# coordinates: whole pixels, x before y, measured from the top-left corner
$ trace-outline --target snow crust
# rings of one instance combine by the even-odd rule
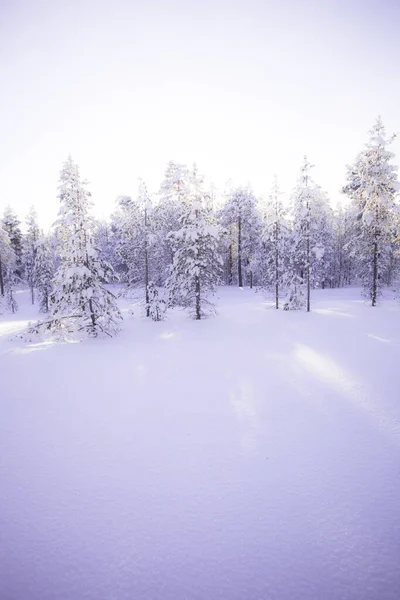
[[[8,342],[9,336],[35,317],[26,292],[18,294],[19,313],[11,320],[0,319],[0,600],[398,600],[400,587],[400,405],[399,401],[400,317],[398,303],[388,297],[375,309],[359,300],[360,289],[321,290],[314,292],[313,313],[277,311],[259,295],[247,289],[219,289],[218,317],[196,322],[177,309],[163,323],[130,318],[128,301],[121,303],[125,318],[123,333],[110,340],[92,340],[73,344]]]

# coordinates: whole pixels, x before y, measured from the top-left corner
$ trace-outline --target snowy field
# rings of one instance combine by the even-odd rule
[[[8,342],[10,335],[35,315],[26,292],[18,293],[20,312],[11,319],[0,318],[0,600],[399,600],[400,587],[400,303],[387,298],[375,310],[362,302],[358,288],[315,292],[312,314],[276,311],[257,293],[226,288],[219,290],[218,318],[195,322],[178,310],[161,324],[130,316],[128,303],[124,302],[124,330],[117,338],[64,344]]]

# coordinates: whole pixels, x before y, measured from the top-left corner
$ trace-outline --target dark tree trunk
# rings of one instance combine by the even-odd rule
[[[229,247],[228,258],[228,284],[231,285],[232,285],[233,281],[233,262],[232,249],[232,245],[231,243]]]
[[[377,298],[377,286],[378,264],[378,245],[377,240],[375,235],[375,239],[373,249],[373,269],[372,292],[371,296],[372,300],[372,306],[374,307],[376,306]]]
[[[308,233],[307,240],[307,312],[310,312],[310,244],[309,235]]]
[[[32,283],[31,285],[31,302],[33,306],[35,301],[34,292],[34,287]]]
[[[253,273],[254,272],[250,271],[250,289],[254,288],[253,287]]]
[[[241,221],[241,217],[239,214],[238,223],[238,283],[239,287],[243,287],[242,270],[242,253],[241,242],[242,244],[241,235],[241,229],[242,225]]]
[[[1,258],[0,259],[0,295],[3,296],[4,296],[4,287],[3,272]]]
[[[200,320],[201,318],[201,314],[200,293],[200,280],[199,276],[195,276],[195,284],[196,304],[196,309],[195,307],[196,313],[196,320]]]
[[[275,254],[275,299],[276,309],[279,309],[279,255],[278,246],[276,243]]]
[[[149,277],[148,256],[148,251],[146,246],[145,253],[145,290],[146,312],[146,316],[148,317],[150,316],[149,297]]]
[[[90,315],[92,323],[93,331],[94,333],[96,329],[96,319],[93,307],[93,303],[91,298],[89,301],[89,302]]]
[[[148,220],[147,219],[147,209],[146,207],[144,212],[145,226],[145,233],[146,237],[145,242],[145,290],[146,312],[146,316],[148,317],[150,316],[149,295],[148,286],[149,288],[149,271],[148,254],[147,231]]]

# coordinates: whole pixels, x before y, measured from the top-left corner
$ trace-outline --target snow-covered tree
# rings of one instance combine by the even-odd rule
[[[349,244],[351,240],[352,228],[352,220],[348,207],[345,208],[340,204],[335,211],[333,219],[333,250],[331,274],[332,287],[341,287],[352,282],[354,266],[354,258],[350,255]]]
[[[285,258],[285,253],[287,245],[288,231],[288,226],[286,218],[286,211],[283,204],[277,178],[275,177],[271,192],[265,205],[262,226],[262,241],[260,262],[262,271],[261,276],[261,284],[263,288],[274,291],[276,309],[279,309],[279,297],[281,289],[285,283],[286,279]]]
[[[320,267],[328,245],[332,243],[331,232],[328,227],[329,220],[328,216],[329,208],[327,198],[319,186],[315,184],[311,178],[310,173],[312,166],[305,156],[298,183],[292,195],[292,228],[291,239],[288,245],[288,284],[294,294],[294,290],[301,290],[301,297],[303,293],[303,285],[305,292],[307,313],[311,308],[311,287],[321,284],[326,272]]]
[[[39,311],[43,313],[49,313],[49,302],[52,289],[52,282],[54,274],[54,263],[53,254],[48,239],[41,237],[36,244],[36,250],[33,274],[33,280],[34,286],[37,291],[39,299]]]
[[[219,232],[205,194],[203,186],[203,180],[194,167],[192,172],[187,176],[186,187],[187,192],[183,206],[183,214],[180,221],[181,225],[179,230],[170,234],[174,250],[173,266],[166,284],[172,304],[181,304],[189,308],[192,316],[198,320],[214,312],[214,305],[208,297],[213,294],[220,279],[221,267],[221,261],[218,252],[218,242]]]
[[[15,260],[15,256],[11,246],[10,238],[6,230],[2,226],[0,221],[0,296],[5,297],[5,281],[7,269],[13,264]]]
[[[15,260],[13,268],[13,273],[15,282],[20,281],[23,275],[23,242],[22,233],[20,227],[20,221],[9,205],[5,210],[3,218],[3,227],[8,234],[11,246],[14,253]]]
[[[296,272],[292,272],[290,279],[288,280],[287,289],[287,295],[284,302],[283,309],[287,311],[290,310],[300,310],[304,307],[306,300],[304,290],[305,286],[304,281]]]
[[[112,268],[98,257],[97,251],[92,244],[93,228],[93,221],[89,213],[91,205],[90,194],[86,189],[86,182],[81,182],[78,167],[69,156],[63,167],[60,178],[59,197],[61,205],[57,224],[58,239],[61,243],[60,254],[61,262],[54,278],[54,287],[51,296],[52,319],[50,323],[51,328],[65,328],[69,331],[83,331],[92,336],[96,336],[100,333],[111,335],[118,331],[121,314],[117,306],[115,297],[103,284],[112,278]]]
[[[37,215],[33,206],[31,208],[26,219],[27,228],[27,232],[24,238],[24,258],[25,276],[26,280],[29,285],[31,293],[31,301],[33,305],[35,301],[34,291],[35,287],[34,282],[34,273],[37,244],[40,234],[37,219]]]
[[[160,297],[158,290],[153,281],[149,281],[147,288],[147,293],[148,301],[146,305],[146,312],[147,316],[150,316],[153,321],[160,321],[164,319],[167,306],[165,301]]]
[[[173,261],[174,248],[172,239],[169,235],[181,228],[181,219],[188,194],[187,188],[189,175],[189,170],[187,166],[176,162],[170,161],[167,166],[165,171],[164,178],[161,184],[158,196],[158,200],[153,209],[152,219],[154,227],[154,232],[156,236],[152,250],[154,257],[154,263],[152,279],[160,285],[164,284]]]
[[[252,286],[253,280],[253,272],[252,267],[254,258],[257,252],[257,244],[259,240],[260,219],[257,209],[257,201],[250,185],[237,187],[229,186],[226,195],[226,201],[219,213],[219,219],[222,226],[225,230],[225,237],[227,249],[228,270],[228,283],[232,283],[233,279],[233,271],[234,263],[236,263],[237,279],[239,287],[243,287],[243,273],[247,273],[250,286]]]
[[[370,132],[370,137],[365,148],[358,156],[354,164],[348,167],[347,182],[342,191],[348,195],[352,202],[353,224],[353,235],[350,245],[352,254],[356,260],[357,272],[362,284],[365,296],[371,301],[372,307],[376,305],[390,265],[393,248],[395,201],[395,195],[399,188],[397,176],[397,168],[390,163],[394,155],[387,148],[395,137],[388,137],[380,116]]]
[[[15,272],[16,266],[16,260],[15,255],[8,232],[3,228],[0,222],[0,314],[8,310],[14,313],[18,307],[14,293],[14,287],[17,281],[19,280]]]
[[[96,222],[94,233],[94,244],[98,251],[100,258],[112,265],[114,271],[117,271],[118,265],[118,261],[116,255],[116,245],[117,237],[113,228],[113,224],[105,220],[101,220]]]
[[[123,216],[120,227],[119,240],[116,251],[125,265],[125,282],[128,290],[137,287],[144,287],[144,299],[147,316],[150,316],[149,305],[149,295],[148,288],[151,275],[156,266],[155,255],[155,237],[153,210],[152,203],[145,184],[141,181],[139,187],[139,193],[137,199],[133,200],[129,197],[120,197],[120,204]]]

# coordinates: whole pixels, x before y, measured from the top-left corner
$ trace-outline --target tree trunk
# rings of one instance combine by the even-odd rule
[[[35,286],[31,285],[31,302],[33,306],[35,301],[34,292],[34,287]]]
[[[308,233],[307,242],[307,312],[310,312],[310,244],[309,235]]]
[[[95,313],[94,313],[92,300],[90,297],[89,303],[90,315],[92,323],[93,331],[94,332],[95,332],[96,324],[96,320]]]
[[[149,295],[148,287],[149,281],[149,274],[148,251],[148,247],[147,228],[148,224],[147,213],[147,209],[145,205],[144,215],[145,235],[146,236],[145,241],[145,290],[146,312],[146,316],[148,317],[150,316]]]
[[[3,272],[1,258],[0,259],[0,295],[3,296],[4,296],[4,287]]]
[[[243,288],[242,269],[242,262],[241,233],[241,228],[242,224],[241,221],[241,217],[239,214],[238,223],[238,283],[239,287]]]
[[[196,303],[196,320],[200,320],[201,319],[201,315],[200,294],[200,280],[199,275],[195,276],[195,283]]]
[[[377,296],[377,285],[378,263],[378,245],[377,240],[375,234],[375,239],[373,249],[373,271],[372,292],[371,296],[372,300],[372,306],[374,307],[376,306]]]
[[[148,257],[148,251],[146,246],[145,253],[145,291],[146,311],[146,316],[148,317],[150,316],[149,297],[149,293],[148,289],[149,285],[149,278]]]
[[[231,243],[229,247],[228,260],[228,270],[229,268],[228,277],[228,284],[231,285],[232,285],[233,281],[233,262],[232,249],[232,245]]]
[[[276,243],[275,254],[275,299],[276,309],[279,309],[279,253],[277,244]]]
[[[253,273],[254,272],[250,271],[250,289],[254,288],[253,287]]]

